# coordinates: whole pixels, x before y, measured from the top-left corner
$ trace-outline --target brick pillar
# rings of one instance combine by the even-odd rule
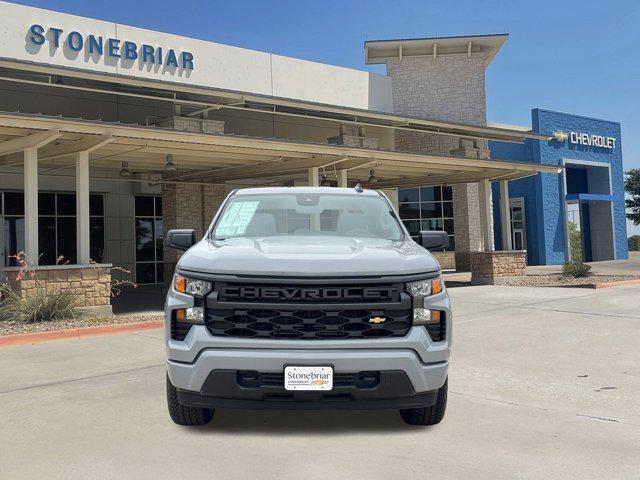
[[[203,203],[204,225],[205,230],[209,226],[218,209],[226,197],[227,193],[226,189],[224,185],[215,185],[213,184],[204,186],[203,195]]]
[[[481,250],[482,240],[479,205],[479,191],[477,182],[470,184],[458,184],[453,186],[453,199],[454,219],[455,241],[455,259],[457,271],[471,271],[470,252]]]
[[[179,228],[191,228],[195,230],[198,239],[203,236],[217,210],[227,195],[225,185],[167,184],[166,188],[163,193],[163,228],[165,236],[168,230]],[[164,247],[164,264],[165,282],[170,282],[177,262],[182,253],[176,250]]]
[[[195,184],[167,184],[162,196],[163,210],[163,231],[165,238],[168,230],[179,228],[193,228],[196,232],[196,236],[199,237],[203,234],[203,186]],[[177,262],[181,255],[181,252],[170,248],[164,247],[164,274],[165,282],[170,282]]]

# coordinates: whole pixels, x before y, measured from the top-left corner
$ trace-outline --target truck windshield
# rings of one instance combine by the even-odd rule
[[[384,239],[395,241],[403,239],[403,234],[395,215],[390,209],[388,203],[380,196],[333,194],[310,194],[292,193],[241,195],[234,197],[226,204],[213,229],[213,238],[219,240],[242,237],[251,238],[277,236],[331,236]]]

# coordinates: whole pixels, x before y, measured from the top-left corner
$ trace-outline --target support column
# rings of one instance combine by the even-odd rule
[[[31,147],[23,150],[24,162],[24,217],[25,253],[29,262],[32,267],[38,265],[39,250],[38,237],[38,168],[37,147]]]
[[[348,171],[346,170],[338,170],[338,187],[343,188],[347,188],[348,186]]]
[[[308,169],[308,183],[310,187],[319,187],[319,167],[313,167]],[[310,219],[310,226],[311,230],[320,230],[320,222],[318,214],[311,214]]]
[[[80,265],[88,265],[90,261],[90,232],[89,191],[89,151],[82,151],[75,154],[76,160],[76,226],[77,248],[77,256],[76,263]]]
[[[317,167],[313,167],[308,169],[308,182],[309,186],[316,187],[320,186],[319,185],[319,168]]]
[[[510,215],[510,208],[509,193],[508,180],[502,180],[500,183],[500,215],[502,242],[502,250],[509,251],[513,249],[512,242],[511,222]]]
[[[455,236],[455,260],[456,270],[460,272],[467,271],[471,271],[471,267],[470,252],[481,251],[482,241],[479,202],[478,183],[470,183],[468,184],[459,184],[453,185],[453,208],[454,212],[453,217]]]
[[[480,209],[481,225],[483,245],[483,251],[488,252],[494,251],[492,220],[492,213],[491,209],[492,205],[491,194],[491,182],[488,180],[483,180],[479,182],[479,197]]]

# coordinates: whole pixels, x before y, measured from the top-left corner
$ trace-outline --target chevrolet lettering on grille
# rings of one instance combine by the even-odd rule
[[[247,286],[233,286],[227,285],[222,292],[222,297],[228,301],[236,301],[241,300],[250,301],[255,300],[270,301],[311,301],[315,300],[322,301],[368,301],[372,300],[383,301],[392,301],[396,289],[389,287],[307,287]]]

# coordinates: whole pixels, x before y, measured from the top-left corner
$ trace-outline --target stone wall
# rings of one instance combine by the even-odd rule
[[[163,231],[165,239],[168,230],[179,228],[188,229],[195,229],[197,239],[203,236],[217,210],[226,196],[226,189],[224,185],[206,185],[182,183],[184,184],[167,184],[162,198],[163,206]],[[174,249],[164,247],[164,277],[166,283],[171,280],[176,264],[182,253]]]
[[[435,120],[452,121],[461,121],[481,125],[486,124],[485,65],[485,54],[473,54],[469,57],[465,54],[447,54],[435,57],[431,55],[405,56],[401,59],[397,58],[389,58],[387,62],[388,75],[392,78],[394,112],[414,117],[424,117]]]
[[[486,126],[485,59],[483,54],[473,54],[469,57],[465,54],[447,54],[434,57],[430,55],[389,58],[387,62],[388,73],[392,78],[394,113],[437,120]],[[477,184],[462,184],[453,186],[453,194],[456,264],[458,271],[468,271],[470,267],[469,252],[481,250],[482,238]],[[396,149],[443,155],[473,156],[477,158],[489,158],[487,142],[480,141],[470,145],[456,137],[450,136],[397,131],[395,138]]]
[[[493,252],[470,252],[470,256],[472,277],[472,283],[483,284],[499,284],[501,279],[513,277],[520,277],[525,275],[526,261],[526,251],[495,251]]]
[[[374,137],[367,137],[365,127],[357,127],[350,125],[341,125],[340,135],[328,138],[327,140],[329,144],[360,148],[379,149],[378,139]]]
[[[111,264],[83,266],[74,265],[44,266],[33,268],[34,277],[28,273],[22,280],[16,280],[20,270],[14,267],[6,269],[5,274],[9,283],[14,290],[19,292],[23,296],[27,296],[39,289],[44,288],[48,291],[53,291],[61,289],[69,289],[76,296],[78,307],[91,307],[110,306],[111,294]]]
[[[432,252],[432,254],[437,261],[440,265],[442,269],[456,269],[456,259],[455,252],[451,251],[447,251],[445,252]]]

